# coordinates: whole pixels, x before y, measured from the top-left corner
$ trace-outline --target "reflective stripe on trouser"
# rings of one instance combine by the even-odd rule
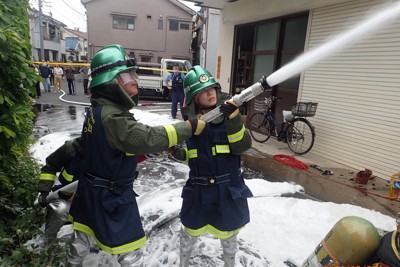
[[[46,248],[55,240],[60,229],[64,224],[68,222],[68,215],[71,204],[71,200],[66,200],[59,198],[51,201],[47,207],[45,230],[43,237],[44,248]]]
[[[66,267],[81,267],[84,259],[89,253],[91,249],[97,250],[99,249],[97,245],[95,245],[95,240],[90,236],[83,232],[78,231],[74,231],[74,234],[68,247],[67,254],[67,260]],[[142,249],[136,249],[138,250],[131,251],[127,253],[117,255],[113,255],[119,263],[121,267],[143,267],[144,262]],[[97,267],[99,263],[95,262],[93,267]],[[85,266],[90,267],[90,265],[85,262]]]
[[[222,245],[223,253],[224,267],[234,267],[235,265],[235,255],[238,249],[237,234],[234,235],[227,239],[220,239],[221,245]]]
[[[198,238],[199,237],[192,236],[187,233],[183,227],[181,227],[180,234],[180,267],[188,267],[189,265],[189,261],[191,253],[196,242]]]

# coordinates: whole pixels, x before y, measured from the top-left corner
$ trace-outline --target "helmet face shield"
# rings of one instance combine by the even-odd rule
[[[126,72],[122,72],[117,75],[118,80],[122,86],[123,86],[131,82],[135,82],[134,81],[138,82],[138,76],[134,70],[130,70]]]

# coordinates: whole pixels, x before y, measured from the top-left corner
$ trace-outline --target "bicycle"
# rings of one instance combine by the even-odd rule
[[[286,142],[291,151],[298,155],[302,155],[308,153],[313,147],[315,139],[315,128],[307,118],[315,115],[318,103],[308,102],[299,102],[294,105],[293,106],[291,111],[283,111],[283,122],[279,127],[279,132],[278,129],[278,122],[274,114],[271,109],[272,104],[281,98],[270,96],[262,100],[255,100],[255,109],[257,112],[250,117],[247,125],[251,135],[255,141],[262,143],[266,142],[274,134],[278,141]]]

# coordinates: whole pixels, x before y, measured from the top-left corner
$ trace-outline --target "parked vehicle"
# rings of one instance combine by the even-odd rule
[[[184,73],[188,72],[192,66],[188,60],[168,59],[162,59],[161,63],[141,62],[136,62],[139,67],[137,71],[139,78],[139,96],[162,96],[166,101],[166,99],[170,100],[170,91],[163,82],[164,78],[165,78],[172,72],[172,68],[173,64],[178,63],[180,71]]]

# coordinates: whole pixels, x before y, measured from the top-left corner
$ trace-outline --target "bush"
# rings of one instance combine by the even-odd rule
[[[34,70],[29,67],[31,55],[31,48],[29,36],[28,1],[24,0],[1,0],[0,5],[0,131],[0,243],[1,266],[45,266],[54,261],[54,257],[61,254],[49,256],[48,252],[38,256],[27,251],[23,244],[28,240],[39,233],[39,228],[44,220],[43,213],[39,213],[31,207],[36,195],[39,167],[36,162],[27,151],[31,141],[30,137],[32,133],[34,113],[32,111],[31,101],[35,91],[34,85],[39,79]]]

